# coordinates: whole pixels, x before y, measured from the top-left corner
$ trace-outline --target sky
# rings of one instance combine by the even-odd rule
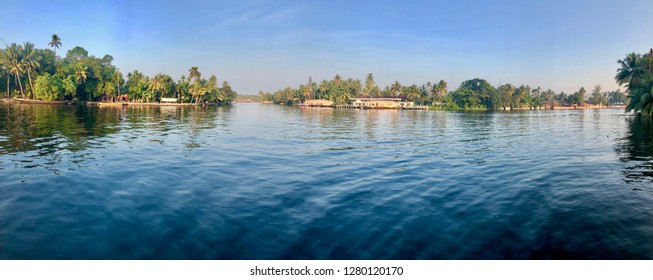
[[[214,73],[220,81],[226,80],[240,94],[257,94],[259,90],[271,92],[289,86],[294,87],[307,82],[309,77],[318,82],[336,76],[364,80],[367,73],[373,73],[376,81],[382,88],[396,80],[405,85],[447,80],[450,91],[467,79],[482,78],[494,85],[509,83],[572,93],[584,86],[588,91],[599,83],[605,91],[619,88],[614,80],[619,60],[631,52],[645,53],[653,46],[653,1],[557,1],[486,1],[480,0],[438,1],[338,1],[264,1],[260,0],[214,1],[52,1],[4,0],[0,13],[0,43],[32,42],[39,48],[47,48],[52,34],[59,34],[63,43],[58,55],[80,45],[98,58],[110,53],[114,58],[113,62],[124,74],[136,69],[150,76],[162,72],[177,79],[197,65],[204,78]]]

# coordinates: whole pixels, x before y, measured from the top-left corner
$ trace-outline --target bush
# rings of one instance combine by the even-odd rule
[[[63,82],[60,78],[56,76],[52,76],[48,73],[45,73],[37,78],[36,81],[34,91],[36,98],[39,99],[51,101],[59,99],[63,97],[64,86]]]

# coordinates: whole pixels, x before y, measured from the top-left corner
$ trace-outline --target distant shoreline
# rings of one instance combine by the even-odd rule
[[[148,103],[126,102],[81,102],[88,106],[109,107],[135,106],[152,107],[156,106],[167,107],[195,107],[218,106],[218,103]],[[599,106],[590,105],[586,106],[557,106],[546,108],[516,108],[503,110],[477,109],[469,109],[453,110],[456,111],[510,111],[541,110],[573,110],[596,109],[605,109],[626,108],[626,105],[619,105]],[[10,104],[32,104],[55,105],[74,105],[80,103],[79,101],[74,101],[70,100],[64,101],[50,101],[27,99],[1,97],[0,100],[1,103]],[[272,102],[263,101],[265,102],[248,101],[244,102],[235,101],[238,103],[251,103],[272,104]],[[310,106],[312,107],[346,109],[351,107]],[[450,111],[449,109],[428,107],[430,108],[427,110],[436,111]],[[367,110],[374,110],[377,108],[363,108]]]
[[[131,106],[195,106],[199,107],[210,106],[220,106],[216,103],[149,103],[127,102],[92,102],[67,100],[63,101],[50,101],[30,99],[8,98],[4,97],[0,99],[0,103],[11,104],[31,104],[54,105],[67,105],[84,104],[88,106],[112,107]]]

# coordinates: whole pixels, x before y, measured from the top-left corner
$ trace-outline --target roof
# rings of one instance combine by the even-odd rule
[[[354,99],[364,101],[401,101],[401,98],[352,98]]]

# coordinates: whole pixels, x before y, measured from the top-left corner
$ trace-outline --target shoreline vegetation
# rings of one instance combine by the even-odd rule
[[[297,105],[311,107],[356,107],[360,99],[373,100],[396,99],[398,103],[410,103],[413,107],[426,106],[432,110],[493,110],[497,111],[520,110],[553,109],[616,108],[625,108],[629,98],[622,91],[603,92],[600,85],[596,85],[589,95],[583,86],[576,92],[569,94],[522,85],[518,87],[508,84],[493,86],[484,79],[477,78],[465,81],[455,90],[449,92],[447,81],[441,80],[436,83],[429,82],[420,86],[413,84],[405,87],[398,81],[381,89],[374,80],[374,74],[368,73],[364,83],[357,79],[343,79],[340,75],[336,75],[332,80],[324,80],[316,84],[310,76],[308,82],[296,88],[287,87],[272,93],[260,91],[258,95],[262,103],[272,103],[293,106]],[[406,108],[401,105],[396,108]]]
[[[136,70],[129,72],[125,78],[121,70],[112,64],[113,57],[107,54],[101,58],[90,55],[84,48],[77,46],[68,51],[64,57],[57,56],[56,51],[63,45],[58,35],[54,34],[49,45],[52,49],[37,49],[33,43],[26,42],[21,45],[14,43],[5,45],[5,49],[0,49],[0,90],[4,91],[4,98],[20,103],[63,104],[76,104],[84,102],[88,105],[144,105],[185,106],[189,105],[216,106],[231,104],[236,98],[237,94],[231,87],[227,81],[223,81],[220,88],[216,75],[211,75],[209,79],[202,78],[202,74],[196,65],[188,69],[188,76],[183,75],[176,81],[169,75],[159,73],[151,78]]]
[[[553,109],[618,108],[653,117],[653,48],[646,54],[631,53],[617,63],[621,64],[615,79],[619,85],[626,85],[626,93],[619,90],[608,92],[601,91],[601,85],[596,85],[590,93],[583,87],[571,94],[522,85],[502,84],[494,86],[480,78],[464,81],[455,90],[449,91],[447,81],[429,82],[420,86],[414,84],[406,86],[397,81],[381,89],[376,83],[373,73],[367,73],[364,84],[360,79],[344,78],[337,74],[332,80],[323,80],[318,84],[309,77],[308,82],[296,88],[287,87],[272,93],[261,91],[255,96],[258,102],[293,106],[376,109],[447,110],[490,110],[497,111]],[[61,39],[54,33],[49,44],[52,49],[39,49],[27,41],[21,45],[13,43],[0,50],[0,86],[5,92],[4,102],[49,104],[83,104],[101,106],[185,106],[190,105],[213,106],[227,105],[236,102],[254,102],[250,95],[237,100],[238,95],[225,80],[219,88],[217,77],[212,74],[208,80],[203,78],[197,66],[192,67],[175,82],[171,76],[160,73],[151,78],[136,70],[128,73],[126,77],[112,63],[113,57],[107,54],[101,58],[95,57],[79,46],[69,50],[63,58],[56,55],[56,50],[62,46]]]
[[[633,111],[638,114],[647,118],[653,118],[653,48],[651,48],[648,53],[640,54],[634,52],[627,54],[625,58],[617,61],[620,66],[617,71],[615,79],[619,85],[626,85],[626,90],[630,101],[626,108],[627,112]]]

